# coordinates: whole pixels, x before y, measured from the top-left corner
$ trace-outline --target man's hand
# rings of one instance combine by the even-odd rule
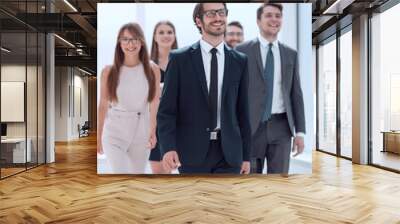
[[[243,161],[242,164],[240,174],[249,174],[250,172],[250,162],[248,161]]]
[[[297,152],[292,156],[295,157],[300,154],[304,151],[304,138],[300,136],[296,136],[293,140],[293,145],[292,152]]]
[[[170,151],[166,153],[165,153],[163,157],[162,163],[165,170],[169,171],[169,172],[176,169],[181,166],[178,155],[176,151]]]

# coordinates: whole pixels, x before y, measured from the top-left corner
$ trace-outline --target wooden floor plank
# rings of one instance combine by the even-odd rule
[[[348,161],[318,152],[313,153],[313,175],[292,175],[288,177],[277,175],[264,176],[254,175],[237,177],[231,176],[197,176],[181,177],[169,176],[96,175],[96,140],[94,136],[67,143],[57,143],[56,148],[56,163],[42,166],[0,181],[0,223],[180,223],[386,223],[400,223],[400,175],[369,166],[355,165]]]

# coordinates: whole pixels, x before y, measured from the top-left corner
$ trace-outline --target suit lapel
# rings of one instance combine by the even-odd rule
[[[232,60],[231,53],[231,49],[228,49],[225,45],[224,48],[224,52],[225,56],[224,61],[224,72],[222,88],[222,93],[221,100],[223,103],[224,97],[226,95],[227,89],[229,85],[230,79],[230,72]]]
[[[287,73],[287,68],[288,56],[286,54],[286,50],[284,46],[280,43],[278,43],[279,47],[280,54],[281,66],[281,76],[282,76],[281,80],[282,84],[282,88],[285,88],[288,80],[290,80]],[[284,89],[281,90],[284,91]]]
[[[206,78],[204,69],[202,56],[201,51],[200,42],[196,42],[193,46],[192,44],[192,52],[191,56],[192,58],[192,62],[202,89],[202,91],[207,102],[208,102],[208,91]]]
[[[260,43],[257,38],[252,42],[254,42],[252,46],[252,52],[254,52],[256,61],[257,67],[259,71],[258,75],[259,74],[261,78],[265,83],[265,81],[263,73],[263,64],[261,54],[260,47]]]

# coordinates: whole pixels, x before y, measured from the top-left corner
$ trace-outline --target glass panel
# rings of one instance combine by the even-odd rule
[[[400,19],[400,5],[397,5],[392,8],[384,12],[373,17],[371,21],[372,23],[372,78],[371,83],[372,93],[371,106],[372,110],[371,114],[372,126],[372,140],[373,146],[372,163],[393,169],[400,170],[400,105],[399,101],[400,91],[400,64],[398,60],[398,52],[400,52],[400,33],[392,27],[397,27],[397,24]]]
[[[45,58],[45,35],[39,33],[31,27],[20,21],[35,19],[39,18],[32,13],[45,13],[45,0],[40,1],[1,1],[0,6],[13,14],[14,18],[0,12],[1,56],[0,60],[1,70],[1,84],[2,104],[1,102],[2,141],[0,147],[0,174],[1,178],[22,171],[45,161],[45,76],[44,72]],[[38,21],[30,21],[34,24]]]
[[[41,164],[45,163],[45,85],[45,62],[46,58],[45,49],[45,35],[39,32],[38,39],[39,37],[38,54],[38,61],[39,59],[38,68],[38,163]]]
[[[26,152],[26,131],[25,108],[26,84],[26,32],[21,32],[17,33],[1,33],[1,46],[7,50],[1,50],[1,120],[4,131],[3,136],[1,141],[2,177],[8,176],[21,171],[25,170],[26,161],[30,159],[30,151]]]
[[[317,94],[316,89],[317,91],[316,84],[317,86],[316,77],[317,73],[316,68],[317,59],[316,58],[316,47],[314,44],[312,47],[312,64],[313,62],[312,69],[312,74],[314,78],[313,85],[313,100],[314,122],[314,131],[313,136],[317,136],[317,124],[316,120],[317,116],[317,110],[318,112],[316,105],[317,98]],[[316,148],[316,141],[314,141],[313,146],[313,150],[317,149]]]
[[[3,0],[0,2],[0,6],[9,10],[17,13],[21,13],[26,12],[26,1],[24,0]]]
[[[319,91],[318,95],[319,99],[319,106],[318,110],[319,116],[319,149],[325,151],[332,153],[336,153],[336,39],[324,45],[321,45],[318,49],[318,62],[319,66],[318,70],[319,80]]]
[[[37,122],[38,110],[38,98],[37,94],[38,89],[37,84],[38,84],[37,79],[38,69],[37,65],[38,61],[38,52],[37,45],[38,37],[36,32],[28,32],[27,35],[27,60],[28,58],[27,65],[27,109],[27,138],[28,146],[27,148],[31,153],[27,155],[31,157],[28,160],[28,168],[32,167],[37,165],[37,159],[38,155],[37,153],[38,147],[37,138],[38,126]]]
[[[73,126],[72,135],[78,137],[79,135],[79,131],[78,126],[79,128],[82,124],[81,123],[81,89],[82,91],[81,87],[74,86],[73,94],[74,100],[73,98],[74,103],[73,108]],[[76,81],[75,84],[76,85],[77,85]],[[75,79],[77,79],[76,77]]]
[[[28,30],[27,37],[27,92],[27,141],[29,145],[31,153],[31,158],[29,163],[28,161],[28,168],[32,167],[37,166],[38,161],[38,140],[37,138],[38,128],[38,86],[38,36],[36,30]],[[34,24],[38,24],[38,16],[31,16],[38,12],[38,1],[33,1],[31,2],[27,2],[27,7],[26,11],[29,17],[27,17],[30,22]]]
[[[340,62],[341,74],[340,83],[340,103],[341,137],[341,155],[347,157],[352,158],[352,32],[350,31],[340,37]]]

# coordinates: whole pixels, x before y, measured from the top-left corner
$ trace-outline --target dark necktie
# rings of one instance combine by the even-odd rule
[[[218,66],[217,57],[216,52],[217,54],[217,50],[216,48],[212,48],[210,52],[211,52],[212,56],[211,61],[210,84],[209,94],[209,98],[211,117],[210,126],[211,130],[214,130],[217,126],[217,115],[218,95]]]
[[[263,121],[267,121],[271,116],[272,104],[273,94],[274,74],[274,58],[272,50],[272,43],[269,43],[268,48],[264,71],[264,78],[266,82],[266,106],[263,118]]]

